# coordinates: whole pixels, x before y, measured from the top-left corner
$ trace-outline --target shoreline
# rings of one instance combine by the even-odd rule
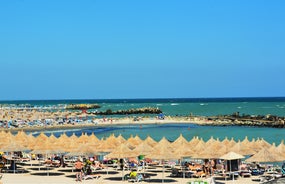
[[[59,124],[43,126],[36,126],[15,127],[11,128],[1,127],[0,131],[9,131],[14,133],[21,131],[27,131],[31,132],[36,131],[59,130],[64,129],[79,129],[99,127],[108,127],[120,125],[148,125],[153,124],[151,125],[160,124],[195,124],[201,126],[246,126],[257,127],[280,128],[284,128],[284,122],[280,125],[273,122],[262,121],[242,120],[236,120],[238,119],[233,120],[224,118],[218,119],[211,119],[207,117],[187,117],[189,116],[171,117],[169,116],[164,119],[150,118],[143,117],[136,121],[132,117],[126,118],[127,117],[122,118],[98,119],[94,122],[84,121],[80,123],[68,124]]]
[[[162,120],[146,119],[146,118],[142,120],[138,121],[134,121],[133,122],[131,118],[125,119],[127,118],[121,118],[110,121],[106,121],[105,123],[102,119],[97,123],[92,123],[72,124],[57,125],[47,126],[43,126],[45,127],[39,126],[24,127],[18,128],[0,128],[0,131],[8,131],[12,132],[27,131],[39,131],[54,130],[69,129],[73,129],[101,127],[110,127],[120,125],[142,125],[169,124],[180,124],[184,123],[195,124],[204,124],[201,122],[195,122],[188,120],[181,120],[175,119],[177,120],[169,119]]]

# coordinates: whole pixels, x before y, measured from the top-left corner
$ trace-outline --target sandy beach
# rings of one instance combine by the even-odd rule
[[[142,118],[138,121],[134,121],[134,119],[132,118],[119,118],[105,119],[107,120],[101,119],[96,119],[95,122],[89,123],[91,122],[85,122],[73,124],[50,125],[48,126],[28,126],[16,128],[8,128],[4,127],[0,128],[0,130],[8,130],[13,132],[22,131],[20,130],[29,131],[34,131],[60,129],[75,129],[79,128],[98,127],[112,126],[121,125],[126,125],[137,124],[135,125],[159,124],[178,123],[176,124],[183,123],[187,123],[203,125],[210,125],[214,122],[201,118],[177,117],[166,117],[166,118],[162,120],[154,118]]]
[[[40,131],[62,129],[76,129],[92,127],[101,127],[123,125],[147,125],[151,124],[156,125],[174,123],[185,123],[203,125],[210,125],[215,122],[210,121],[202,117],[169,117],[171,116],[161,119],[154,117],[140,117],[137,121],[133,117],[123,118],[93,119],[93,121],[83,121],[79,123],[69,124],[54,124],[46,126],[27,126],[19,128],[2,128],[2,130],[8,130],[12,132],[23,131]],[[72,168],[72,164],[69,164],[69,167],[61,168],[63,167],[56,168],[52,168],[47,172],[44,165],[36,166],[37,161],[32,161],[32,163],[28,162],[21,164],[21,166],[27,173],[3,173],[2,183],[7,184],[29,183],[30,184],[48,184],[46,183],[62,184],[79,183],[75,181],[75,173]],[[165,183],[176,183],[187,184],[192,181],[207,181],[209,184],[212,177],[208,176],[205,178],[194,178],[172,177],[170,168],[166,168],[163,173],[161,167],[143,171],[150,174],[151,176],[150,180],[142,181],[140,183],[162,183],[162,178]],[[122,181],[122,176],[130,172],[131,171],[125,171],[123,172],[112,167],[110,167],[97,171],[94,173],[100,175],[99,179],[91,179],[83,180],[82,183],[112,183],[131,183],[128,181]],[[217,184],[230,184],[228,183],[244,184],[259,183],[255,181],[258,177],[256,176],[246,177],[248,178],[239,177],[235,180],[227,180],[219,175],[213,177]],[[39,142],[41,142],[39,138]]]
[[[97,172],[100,177],[99,179],[87,179],[80,182],[75,182],[75,172],[72,172],[72,167],[64,168],[52,168],[49,172],[49,176],[42,166],[41,169],[43,170],[38,170],[39,166],[31,166],[28,161],[23,168],[27,169],[29,173],[19,174],[21,173],[12,174],[14,173],[3,173],[2,182],[4,184],[61,184],[84,183],[88,184],[95,183],[115,184],[124,183],[133,183],[129,181],[122,181],[122,175],[131,172],[129,171],[125,171],[117,170],[111,167],[106,168],[108,169],[98,170]],[[171,177],[170,175],[171,173],[170,168],[164,168],[165,171],[163,175],[161,168],[155,168],[153,169],[145,170],[146,173],[151,173],[151,178],[147,181],[142,181],[139,183],[162,183],[162,178],[164,181],[164,183],[187,184],[188,182],[195,181],[210,181],[211,177],[203,178],[195,178]],[[240,184],[253,184],[258,182],[252,180],[257,178],[256,176],[252,176],[247,178],[238,177],[240,178],[234,180],[225,180],[214,175],[216,184],[233,184],[231,183]]]

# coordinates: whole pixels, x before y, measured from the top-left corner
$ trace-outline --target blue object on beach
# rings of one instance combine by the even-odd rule
[[[165,117],[166,116],[162,113],[161,112],[158,116],[158,119],[164,119]]]

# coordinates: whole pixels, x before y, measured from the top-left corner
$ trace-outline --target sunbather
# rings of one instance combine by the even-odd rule
[[[79,158],[78,158],[76,162],[75,161],[76,176],[76,181],[82,181],[82,170],[84,165]]]

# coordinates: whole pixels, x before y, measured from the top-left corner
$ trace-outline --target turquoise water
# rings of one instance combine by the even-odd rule
[[[27,106],[46,107],[62,107],[66,104],[87,103],[97,103],[102,106],[98,111],[103,111],[110,109],[113,111],[135,108],[148,107],[157,107],[161,109],[165,115],[179,116],[192,114],[195,115],[206,116],[227,114],[231,114],[235,112],[240,112],[240,115],[244,114],[257,115],[266,115],[268,114],[280,116],[285,116],[285,97],[280,98],[221,98],[179,99],[134,99],[82,100],[46,100],[24,101],[1,101],[0,106],[16,106],[20,104],[30,104]],[[285,137],[285,129],[267,128],[239,127],[232,126],[228,127],[221,127],[201,126],[185,124],[157,125],[143,125],[141,129],[139,124],[132,125],[111,127],[71,130],[64,130],[69,136],[73,133],[79,136],[83,131],[90,135],[93,131],[98,138],[106,137],[113,133],[116,135],[122,134],[126,138],[130,137],[130,135],[139,135],[143,140],[148,134],[156,140],[160,140],[163,136],[172,141],[176,139],[181,134],[183,134],[185,138],[189,140],[196,136],[202,137],[204,140],[208,140],[211,136],[215,138],[224,139],[225,137],[243,140],[246,135],[249,139],[256,138],[263,138],[269,142],[279,144],[281,140]],[[53,131],[58,137],[62,132],[62,130]],[[36,131],[34,135],[38,134]]]
[[[104,111],[110,108],[112,111],[129,109],[133,108],[150,107],[157,107],[161,109],[164,114],[173,116],[178,115],[188,115],[191,113],[194,115],[207,116],[216,115],[231,114],[235,112],[240,112],[240,114],[261,115],[266,115],[268,114],[280,116],[285,116],[285,98],[284,97],[280,98],[200,98],[190,99],[192,98],[184,99],[111,99],[103,100],[105,99],[97,100],[45,100],[23,101],[0,101],[0,105],[23,104],[27,104],[40,107],[53,106],[59,106],[63,104],[90,103],[97,103],[102,106],[98,111]]]
[[[46,131],[47,136],[53,133],[56,137],[60,136],[63,132],[70,136],[74,133],[75,135],[80,136],[84,132],[89,135],[93,133],[99,138],[107,137],[114,133],[117,136],[121,134],[123,137],[128,138],[132,135],[134,136],[137,135],[143,139],[145,139],[149,135],[158,142],[162,137],[166,137],[168,140],[173,141],[181,134],[189,141],[195,136],[202,138],[205,142],[212,137],[216,139],[218,138],[221,140],[226,137],[231,138],[233,137],[236,141],[242,140],[247,136],[249,140],[260,138],[263,138],[270,143],[274,143],[279,144],[285,137],[285,133],[284,129],[268,128],[241,127],[233,126],[226,127],[206,126],[202,126],[191,124],[179,124],[147,125],[143,125],[138,124],[134,125],[128,125],[112,127],[89,128],[87,129],[61,130]],[[40,132],[34,132],[33,135],[37,136]]]

